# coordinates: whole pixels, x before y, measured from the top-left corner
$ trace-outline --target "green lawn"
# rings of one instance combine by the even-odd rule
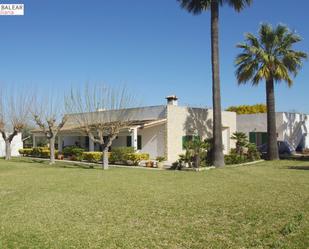
[[[8,161],[0,160],[0,248],[135,248],[199,248],[286,248],[305,249],[309,248],[309,162],[291,161],[284,161],[273,163],[261,163],[251,166],[229,167],[200,172],[163,171],[115,168],[106,171],[73,167],[65,167],[63,163],[52,167],[47,164],[27,161]]]

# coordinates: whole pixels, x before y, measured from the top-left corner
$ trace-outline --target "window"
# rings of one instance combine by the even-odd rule
[[[138,135],[137,140],[137,149],[140,150],[142,149],[142,136],[140,135]],[[132,147],[132,140],[131,136],[127,136],[127,147]]]
[[[268,136],[266,132],[250,132],[249,135],[249,142],[252,143],[256,144],[258,146],[266,143],[267,141]]]

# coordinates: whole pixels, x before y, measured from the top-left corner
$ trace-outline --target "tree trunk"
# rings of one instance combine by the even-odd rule
[[[53,137],[49,139],[50,149],[50,163],[48,164],[55,164],[55,138],[53,135]]]
[[[267,145],[268,143],[267,150],[267,159],[270,160],[279,160],[279,156],[278,149],[277,141],[276,122],[275,102],[274,87],[274,83],[273,79],[266,81],[266,89],[267,109],[267,128],[268,138]]]
[[[221,101],[220,87],[219,66],[219,5],[218,1],[212,1],[211,4],[211,52],[212,74],[212,80],[213,102],[213,142],[214,140],[213,149],[213,165],[217,167],[222,167],[225,165],[224,160],[222,138],[222,134]]]
[[[102,164],[102,168],[105,170],[109,168],[108,153],[108,147],[103,147],[103,157]]]
[[[6,155],[5,156],[5,160],[11,160],[11,142],[9,140],[5,140],[5,151]]]

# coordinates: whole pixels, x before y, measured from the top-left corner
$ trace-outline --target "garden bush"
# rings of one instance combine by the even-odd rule
[[[140,162],[144,160],[149,160],[150,157],[149,154],[145,153],[131,153],[127,154],[126,158],[127,158],[126,162],[127,164],[136,166],[139,165]]]
[[[81,161],[83,159],[83,155],[84,149],[76,146],[67,146],[69,147],[65,147],[62,152],[65,157],[71,157],[72,160],[77,160]]]
[[[102,154],[103,156],[102,152],[83,152],[82,156],[83,158],[83,160],[90,162],[97,163],[102,160]]]
[[[33,148],[25,148],[23,149],[19,149],[19,153],[23,156],[30,156],[31,155],[33,150],[31,149]]]
[[[228,165],[236,164],[240,164],[243,163],[248,162],[248,161],[247,157],[243,155],[239,155],[235,153],[231,152],[231,154],[227,155],[224,156],[225,162]]]
[[[128,159],[127,157],[129,153],[130,154],[134,153],[134,148],[132,147],[119,147],[115,148],[112,148],[111,153],[109,160],[112,163],[117,163],[126,164],[126,163]]]
[[[49,158],[50,156],[50,151],[48,147],[35,147],[31,149],[27,148],[28,149],[20,149],[19,152],[21,154],[24,156],[30,156],[44,158]],[[58,150],[55,150],[55,157],[59,156],[58,155]]]

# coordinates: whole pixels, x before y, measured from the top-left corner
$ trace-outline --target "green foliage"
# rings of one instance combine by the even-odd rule
[[[260,154],[255,144],[251,143],[248,142],[248,139],[246,134],[242,132],[236,132],[232,135],[231,139],[236,140],[236,148],[231,150],[229,155],[225,155],[225,162],[227,165],[234,164],[239,164],[247,162],[255,161],[260,159]]]
[[[94,163],[97,163],[102,160],[103,154],[102,152],[83,152],[82,156],[83,160]]]
[[[26,148],[22,149],[19,149],[19,153],[24,156],[30,156],[32,153],[33,149],[31,148]]]
[[[261,155],[256,146],[256,144],[250,143],[247,146],[247,157],[249,161],[253,161],[262,159],[261,158]]]
[[[133,147],[114,147],[116,148],[112,148],[112,152],[109,160],[110,160],[111,163],[118,163],[125,164],[127,160],[127,155],[135,152]]]
[[[159,162],[162,162],[166,160],[167,159],[163,156],[159,156],[155,159]]]
[[[200,165],[206,165],[207,157],[207,152],[212,149],[211,148],[210,140],[209,139],[203,140],[200,139],[200,137],[194,137],[194,139],[193,140],[187,141],[184,143],[185,153],[180,155],[179,156],[179,164],[183,165],[184,164],[188,164],[189,167],[193,167],[197,168],[202,166]]]
[[[130,146],[126,150],[124,146],[123,148],[116,148],[111,151],[113,152],[108,153],[109,161],[111,163],[116,163],[134,165],[138,165],[140,161],[145,160],[149,160],[149,154],[145,153],[131,153],[131,151],[135,152],[134,151]],[[84,152],[83,155],[83,160],[90,162],[97,163],[102,160],[102,152]]]
[[[247,105],[231,106],[226,109],[226,111],[236,112],[238,114],[251,114],[262,113],[266,113],[267,111],[267,106],[264,104],[256,104],[254,105]]]
[[[19,152],[21,154],[24,156],[28,156],[44,158],[49,158],[50,156],[50,149],[47,147],[36,147],[32,148],[20,149]],[[56,149],[55,151],[55,157],[59,156],[58,155],[58,151]]]
[[[236,152],[238,155],[242,155],[244,151],[244,149],[248,144],[248,138],[246,134],[242,132],[234,132],[231,138],[232,140],[236,140]]]
[[[239,164],[243,163],[248,162],[248,161],[247,157],[243,155],[239,155],[236,153],[231,152],[229,155],[225,155],[225,161],[226,165]]]
[[[258,37],[251,33],[247,33],[245,42],[238,44],[238,48],[242,49],[242,51],[237,57],[235,63],[237,68],[236,70],[236,74],[239,84],[244,84],[251,80],[253,85],[257,85],[261,80],[270,81],[278,81],[276,82],[285,81],[290,86],[292,85],[293,81],[291,77],[295,77],[302,66],[303,59],[307,58],[307,54],[301,51],[293,50],[293,46],[301,40],[301,37],[296,34],[283,25],[279,25],[274,28],[268,24],[262,24],[259,30]]]
[[[126,155],[126,164],[138,166],[141,161],[145,160],[149,160],[149,154],[145,153],[130,153]]]
[[[71,157],[71,159],[77,160],[81,161],[83,159],[83,155],[84,149],[76,146],[68,146],[64,148],[62,152],[65,157]]]

